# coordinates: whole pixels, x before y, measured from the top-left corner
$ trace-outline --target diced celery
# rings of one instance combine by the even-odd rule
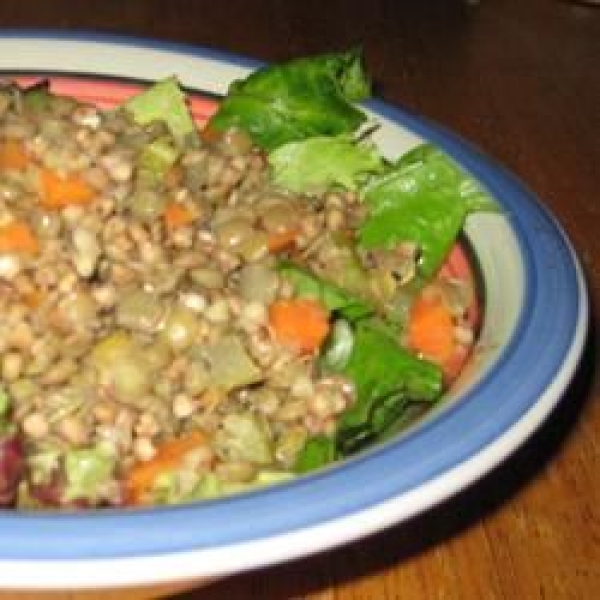
[[[100,448],[91,447],[71,450],[66,453],[64,460],[64,464],[67,482],[65,493],[65,500],[82,499],[96,500],[101,495],[103,486],[110,481],[115,467],[115,457]]]
[[[0,421],[7,415],[11,405],[10,398],[7,392],[4,388],[0,386]]]
[[[164,121],[173,135],[179,140],[184,138],[195,131],[195,126],[186,104],[185,95],[180,88],[178,81],[175,77],[170,77],[156,83],[144,92],[132,98],[125,103],[124,107],[133,114],[135,121],[140,124],[146,124],[156,121]]]
[[[143,148],[138,157],[138,167],[145,173],[146,177],[151,178],[156,181],[161,181],[179,157],[180,153],[173,140],[170,136],[163,136],[154,140]]]
[[[234,460],[245,460],[261,465],[270,465],[273,461],[273,443],[266,425],[258,416],[250,412],[229,414],[224,418],[222,430],[218,434],[217,442],[224,454]]]
[[[226,335],[206,348],[205,356],[209,365],[211,385],[228,390],[258,382],[262,377],[262,373],[250,356],[239,338],[233,335]]]

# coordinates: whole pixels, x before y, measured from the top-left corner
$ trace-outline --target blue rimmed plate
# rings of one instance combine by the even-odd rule
[[[580,266],[562,229],[534,196],[505,171],[453,135],[413,115],[374,100],[366,105],[381,125],[375,139],[390,157],[397,156],[424,139],[435,142],[483,183],[502,207],[502,214],[472,216],[465,231],[482,269],[486,300],[485,317],[477,356],[450,399],[423,423],[399,439],[325,471],[271,488],[215,501],[177,507],[70,514],[29,514],[6,511],[0,513],[0,588],[92,588],[160,583],[190,578],[218,576],[309,554],[353,540],[408,518],[458,492],[501,462],[536,430],[558,402],[573,373],[582,352],[589,314]],[[232,80],[244,76],[258,63],[209,50],[143,40],[83,34],[76,35],[6,31],[0,33],[0,76],[33,77],[50,74],[58,79],[126,80],[151,81],[175,74],[187,88],[212,95],[223,94]]]

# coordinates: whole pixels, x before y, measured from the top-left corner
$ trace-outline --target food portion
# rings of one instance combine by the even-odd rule
[[[401,157],[384,158],[364,132],[370,120],[357,103],[369,95],[369,83],[359,53],[353,51],[267,67],[234,84],[207,124],[194,124],[176,78],[165,79],[109,111],[54,93],[46,82],[25,89],[7,82],[0,93],[0,506],[24,509],[61,509],[170,504],[207,499],[283,481],[349,456],[400,432],[442,398],[470,354],[477,334],[478,312],[474,279],[457,241],[467,214],[495,207],[478,185],[439,150],[426,144]]]

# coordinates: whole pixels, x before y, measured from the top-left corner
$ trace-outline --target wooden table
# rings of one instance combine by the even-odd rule
[[[480,3],[449,0],[403,2],[396,0],[343,1],[339,0],[197,2],[146,0],[87,2],[21,0],[0,3],[0,23],[4,26],[82,28],[149,36],[211,46],[269,61],[362,45],[380,96],[435,120],[463,135],[519,175],[557,216],[570,235],[588,274],[593,305],[600,296],[600,9],[557,0],[484,0]],[[297,562],[228,579],[184,596],[204,600],[307,598],[311,600],[406,599],[592,599],[600,596],[600,383],[597,374],[598,319],[582,364],[561,405],[545,427],[501,468],[458,497],[412,521],[358,543]]]

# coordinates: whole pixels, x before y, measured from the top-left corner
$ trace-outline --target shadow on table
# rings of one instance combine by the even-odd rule
[[[325,588],[369,576],[424,553],[432,547],[456,536],[495,511],[514,496],[551,461],[574,430],[574,426],[591,392],[596,359],[595,332],[590,330],[582,361],[562,401],[541,429],[505,463],[457,496],[415,518],[358,542],[305,559],[228,578],[196,591],[172,597],[172,600],[232,600],[254,598],[265,600],[280,600],[303,597]]]

